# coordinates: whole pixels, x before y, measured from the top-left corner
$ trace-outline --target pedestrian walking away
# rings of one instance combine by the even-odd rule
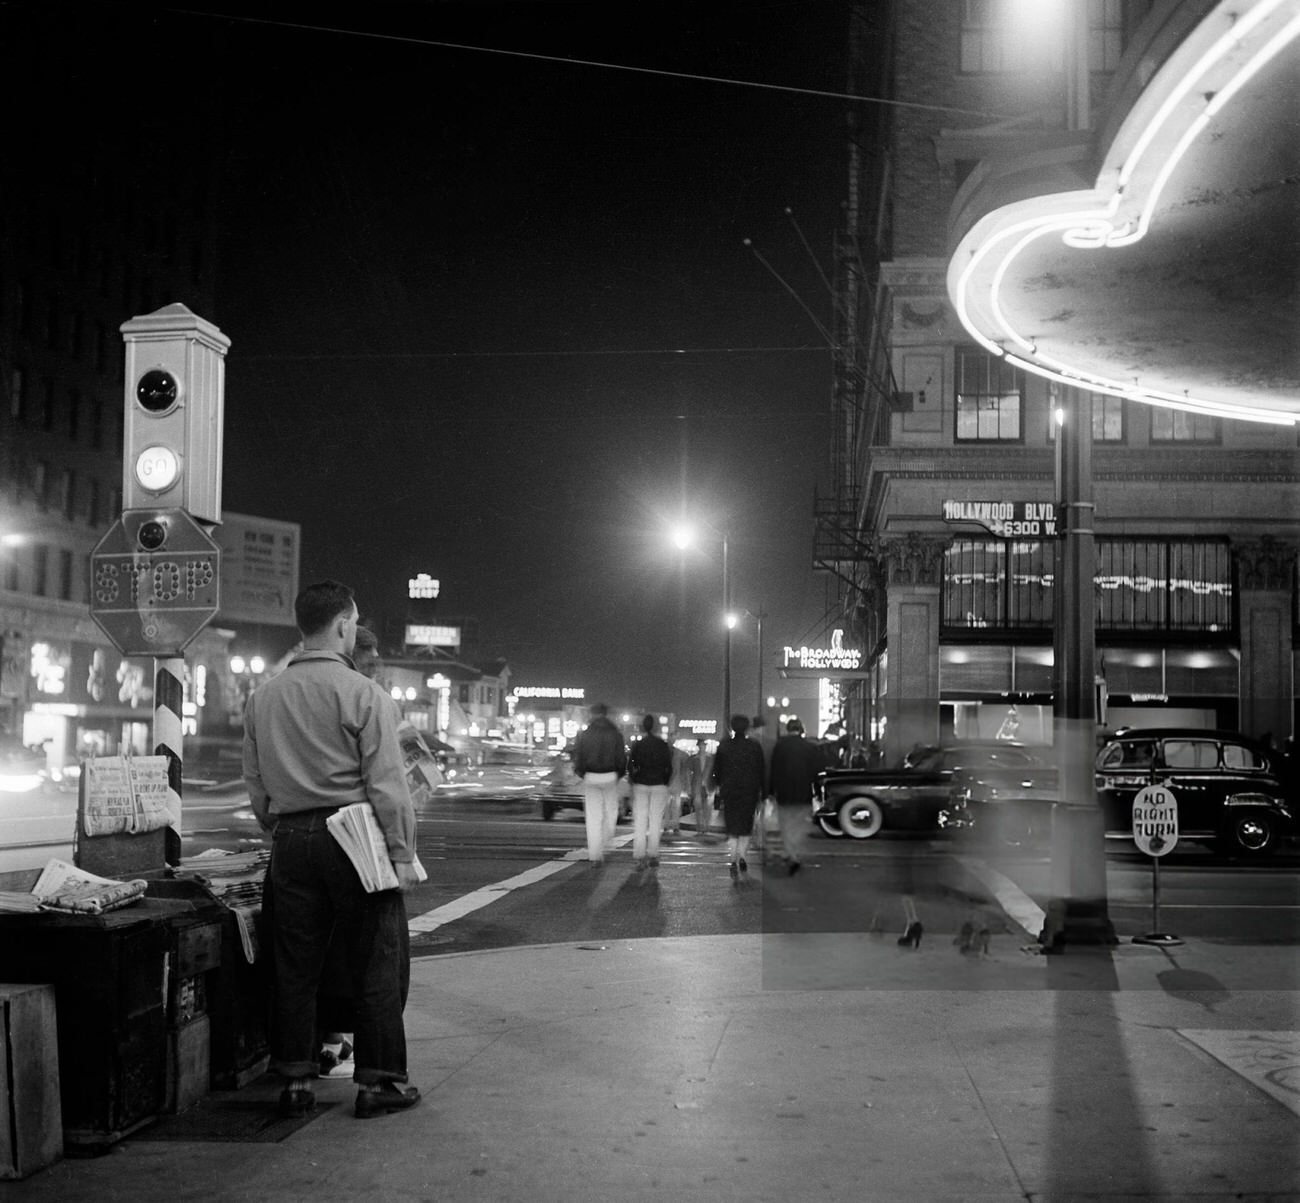
[[[690,792],[696,827],[697,836],[707,837],[712,821],[713,809],[710,777],[713,765],[707,751],[706,740],[696,739],[696,749],[689,760]]]
[[[749,721],[745,715],[732,715],[730,722],[732,735],[720,743],[714,758],[711,781],[717,788],[721,799],[728,850],[729,872],[734,881],[749,870],[746,858],[755,815],[764,787],[764,764],[762,752],[758,744],[746,737]]]
[[[690,795],[690,756],[681,748],[675,744],[670,747],[672,762],[672,774],[668,787],[668,809],[665,816],[664,832],[679,835],[685,800]]]
[[[590,708],[590,721],[574,742],[573,770],[583,782],[584,810],[589,862],[595,864],[603,863],[606,849],[613,837],[618,817],[619,803],[618,782],[627,770],[627,755],[622,735],[607,716],[607,705],[597,702]]]
[[[646,714],[642,721],[643,736],[634,743],[628,757],[628,774],[632,787],[633,839],[633,859],[637,868],[658,867],[660,838],[668,802],[669,784],[673,774],[672,752],[668,744],[656,734],[656,720],[652,714]]]
[[[798,718],[787,720],[785,734],[777,742],[773,750],[769,778],[769,794],[775,799],[785,861],[790,876],[801,868],[811,817],[811,801],[817,775],[824,766],[824,759],[820,748],[805,739],[803,724]]]
[[[333,580],[305,587],[294,601],[303,646],[282,672],[250,693],[244,714],[243,771],[255,817],[273,836],[267,883],[273,903],[271,921],[273,994],[271,1049],[273,1066],[284,1080],[279,1109],[288,1116],[304,1115],[314,1109],[318,1053],[317,1000],[332,936],[341,940],[354,1006],[356,1117],[371,1118],[415,1106],[421,1093],[408,1082],[406,1038],[402,1016],[406,913],[402,893],[420,880],[414,857],[416,826],[397,735],[397,712],[380,686],[356,671],[352,659],[359,616],[352,589]],[[368,894],[347,855],[327,828],[326,819],[344,806],[368,801],[372,806],[398,881],[398,888]]]

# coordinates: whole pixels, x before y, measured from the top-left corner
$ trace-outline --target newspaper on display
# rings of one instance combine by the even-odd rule
[[[87,759],[83,766],[84,810],[83,825],[86,836],[102,836],[120,833],[138,834],[166,828],[172,821],[169,805],[168,757],[164,756],[111,756]]]
[[[141,879],[122,881],[97,876],[59,859],[50,859],[33,886],[31,893],[39,901],[39,909],[96,915],[132,904],[146,893],[148,883]]]
[[[330,832],[346,853],[356,870],[366,891],[370,893],[397,888],[399,884],[388,850],[386,840],[370,802],[360,802],[342,808],[325,820]],[[427,880],[427,874],[417,856],[413,862],[420,882]]]

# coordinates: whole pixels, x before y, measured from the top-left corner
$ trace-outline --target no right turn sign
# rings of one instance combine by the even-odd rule
[[[1132,830],[1133,838],[1139,850],[1153,857],[1160,857],[1171,851],[1178,843],[1178,806],[1176,797],[1164,786],[1147,786],[1136,795],[1132,807]]]

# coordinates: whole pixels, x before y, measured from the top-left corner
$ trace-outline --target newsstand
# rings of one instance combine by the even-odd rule
[[[212,914],[202,915],[189,902],[144,896],[128,907],[96,915],[45,912],[25,915],[0,915],[0,943],[5,948],[3,976],[10,983],[49,983],[55,987],[60,1094],[65,1152],[99,1152],[180,1103],[193,1102],[208,1090],[206,1061],[196,1032],[180,1042],[186,1063],[176,1064],[177,1041],[176,984],[216,967],[212,960],[219,952],[219,924]]]

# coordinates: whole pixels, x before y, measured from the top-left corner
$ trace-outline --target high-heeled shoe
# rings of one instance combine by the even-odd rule
[[[913,921],[908,926],[904,934],[897,940],[898,946],[919,948],[924,929],[922,924],[918,921]]]

